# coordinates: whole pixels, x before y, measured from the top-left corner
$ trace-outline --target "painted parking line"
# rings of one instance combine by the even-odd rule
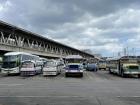
[[[16,96],[17,95],[13,96],[7,96],[4,95],[0,96],[0,98],[85,98],[83,97],[93,98],[97,96],[81,96],[75,95],[71,96],[67,95],[60,95],[56,96],[58,95],[54,96],[50,96],[52,95],[48,96],[50,95],[46,96],[43,96],[39,95],[41,96],[33,95],[26,95],[28,96],[24,95],[20,95]],[[140,96],[115,96],[118,98],[140,98]]]
[[[117,98],[140,98],[140,96],[117,96]]]
[[[86,74],[89,80],[93,80],[93,78],[88,71],[87,73],[86,71]]]
[[[21,86],[25,84],[23,84],[0,84],[0,86]]]
[[[24,96],[20,95],[22,96],[0,96],[0,98],[83,98],[88,96],[86,96]],[[90,97],[96,97],[94,96],[89,96]]]

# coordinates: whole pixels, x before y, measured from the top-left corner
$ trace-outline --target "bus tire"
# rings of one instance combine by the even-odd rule
[[[124,74],[123,70],[121,73],[121,77],[126,78],[127,76],[127,74]]]
[[[21,71],[20,76],[23,76],[23,73]]]
[[[121,75],[121,77],[124,77],[124,74],[122,70]]]
[[[80,77],[83,77],[83,73],[82,74],[81,72]]]
[[[96,69],[96,73],[98,71],[97,67]]]
[[[65,73],[65,77],[68,77],[68,75],[69,74]]]
[[[138,74],[138,78],[140,78],[140,74]]]
[[[112,73],[109,67],[109,74],[113,74]]]

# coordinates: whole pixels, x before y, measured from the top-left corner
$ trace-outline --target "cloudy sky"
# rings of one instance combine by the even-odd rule
[[[121,51],[127,46],[131,54],[134,47],[136,54],[140,54],[140,15],[140,0],[0,0],[0,20],[4,21],[23,28],[30,31],[34,32],[47,37],[76,48],[79,49],[91,49],[93,53],[100,53],[104,56],[111,56]]]

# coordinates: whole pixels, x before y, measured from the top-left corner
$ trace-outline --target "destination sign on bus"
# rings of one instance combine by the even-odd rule
[[[120,61],[125,63],[126,62],[133,63],[137,63],[137,60],[135,59],[120,59],[122,60]]]

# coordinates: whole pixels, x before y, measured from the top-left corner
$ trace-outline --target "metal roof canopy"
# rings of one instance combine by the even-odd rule
[[[44,40],[44,39],[52,43],[54,43],[64,47],[68,47],[68,48],[72,49],[81,53],[87,54],[87,55],[95,57],[94,56],[94,55],[87,53],[77,49],[63,44],[55,41],[47,38],[43,36],[32,32],[24,29],[22,28],[20,28],[16,26],[10,24],[0,20],[0,25],[1,25],[14,29],[12,30],[17,30],[22,32],[26,34],[29,34],[36,37],[40,38]]]

